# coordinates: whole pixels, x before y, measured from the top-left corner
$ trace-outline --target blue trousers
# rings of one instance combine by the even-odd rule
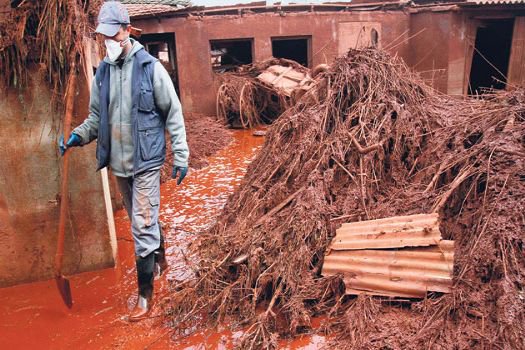
[[[160,170],[155,170],[142,173],[134,177],[116,177],[119,188],[123,198],[124,205],[131,222],[131,230],[134,241],[135,255],[144,258],[159,248],[160,242],[159,208],[160,200]]]

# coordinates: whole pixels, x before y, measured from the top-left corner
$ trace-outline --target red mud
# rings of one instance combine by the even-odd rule
[[[190,160],[189,167],[196,169],[200,169],[208,165],[207,158],[224,148],[232,141],[232,136],[231,131],[211,116],[189,113],[185,117],[185,123],[187,136],[187,140],[190,151]],[[161,181],[164,182],[171,177],[173,160],[173,156],[170,150],[171,144],[167,137],[167,157],[164,168],[162,170]]]
[[[335,61],[329,70],[321,75],[315,87],[293,107],[280,116],[268,131],[265,144],[252,163],[241,185],[230,198],[216,225],[191,247],[200,258],[196,268],[197,280],[173,293],[172,318],[174,323],[189,329],[226,318],[247,326],[250,330],[242,340],[242,349],[277,349],[279,337],[290,337],[310,329],[311,317],[327,315],[326,332],[338,341],[332,347],[351,349],[525,349],[524,271],[525,209],[525,90],[489,91],[480,98],[457,99],[439,94],[430,88],[399,59],[377,50],[352,50]],[[421,213],[439,213],[442,237],[455,240],[454,252],[453,287],[449,294],[429,293],[425,299],[408,302],[367,296],[347,297],[342,273],[334,278],[320,275],[326,249],[340,223]],[[364,272],[357,268],[346,275],[351,278]],[[399,287],[403,288],[404,280],[399,278]],[[185,305],[179,299],[193,301]]]
[[[133,249],[128,220],[123,210],[117,212],[115,217],[118,237],[119,261],[116,268],[70,276],[74,305],[70,311],[63,305],[53,280],[0,289],[0,349],[115,349],[203,349],[230,348],[233,340],[239,337],[242,332],[231,332],[227,327],[217,330],[209,329],[186,338],[172,340],[172,329],[164,324],[160,308],[156,308],[151,319],[135,324],[129,323],[125,320],[127,309],[133,306],[135,289],[135,274]],[[178,188],[172,180],[165,183],[161,189],[162,202],[161,219],[166,225],[167,253],[170,269],[156,285],[157,301],[168,294],[169,280],[182,280],[192,274],[185,264],[181,253],[196,236],[212,225],[228,197],[240,182],[249,163],[264,139],[251,136],[251,131],[236,131],[234,135],[234,142],[227,148],[208,160],[210,167],[190,172],[184,183]],[[299,349],[316,349],[323,343],[323,338],[316,336],[311,337],[305,336],[290,343],[282,342],[282,348]]]

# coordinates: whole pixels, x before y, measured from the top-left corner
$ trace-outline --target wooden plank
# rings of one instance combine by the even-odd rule
[[[525,16],[517,16],[515,20],[509,65],[508,74],[508,84],[513,85],[521,85],[525,84],[525,69],[524,65],[525,57]]]

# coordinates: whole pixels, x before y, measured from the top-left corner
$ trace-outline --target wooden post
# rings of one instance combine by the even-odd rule
[[[115,264],[117,264],[118,252],[117,240],[113,212],[109,182],[109,177],[107,168],[103,168],[100,172],[102,181],[104,199],[106,210],[110,242],[113,257]],[[85,37],[84,44],[84,50],[85,54],[84,61],[84,68],[86,75],[86,79],[90,94],[91,92],[91,85],[93,78],[93,69],[91,57],[92,57],[91,44],[91,40]]]

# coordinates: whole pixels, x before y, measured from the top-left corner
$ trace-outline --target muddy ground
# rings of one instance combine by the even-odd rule
[[[185,115],[185,122],[188,146],[190,150],[189,166],[193,169],[200,169],[208,165],[207,158],[227,146],[232,140],[232,135],[231,131],[214,117],[201,114],[189,113]],[[170,150],[171,144],[167,136],[167,158],[161,174],[161,181],[164,182],[171,177],[173,160],[173,155]]]
[[[74,304],[71,311],[64,306],[56,288],[54,280],[21,285],[0,289],[0,349],[219,349],[231,348],[232,342],[240,336],[243,332],[233,332],[226,323],[218,328],[204,329],[189,337],[179,336],[165,323],[160,301],[150,320],[134,324],[126,322],[126,314],[135,301],[136,282],[133,247],[130,230],[130,224],[123,209],[115,213],[118,242],[119,263],[113,268],[70,276]],[[176,186],[175,181],[168,181],[161,186],[161,220],[166,224],[167,256],[170,267],[167,273],[155,285],[158,301],[171,295],[170,286],[173,281],[188,278],[192,272],[185,263],[183,253],[191,242],[214,223],[228,197],[240,183],[249,164],[265,139],[252,136],[250,131],[236,131],[231,134],[232,142],[223,150],[205,160],[210,166],[191,172],[181,186]],[[309,337],[305,336],[292,342],[282,341],[282,348],[295,349],[316,349],[324,340],[318,336]]]

